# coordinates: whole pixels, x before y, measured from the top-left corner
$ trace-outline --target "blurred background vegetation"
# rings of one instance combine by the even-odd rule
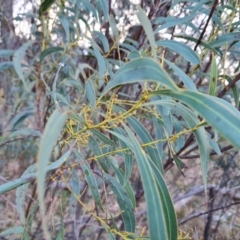
[[[117,71],[126,63],[141,57],[154,57],[154,51],[160,64],[179,87],[185,89],[194,84],[196,89],[200,92],[217,96],[232,104],[239,110],[239,82],[240,30],[239,1],[235,0],[168,1],[158,0],[124,0],[120,1],[108,0],[20,0],[1,0],[0,9],[0,152],[0,185],[20,178],[24,174],[30,173],[39,159],[39,147],[46,125],[55,109],[70,110],[77,114],[66,122],[50,158],[50,163],[61,158],[71,148],[77,145],[78,153],[74,152],[63,165],[51,171],[46,178],[44,195],[48,229],[54,239],[140,239],[149,236],[146,201],[140,172],[132,154],[116,150],[127,147],[113,133],[104,130],[120,124],[122,119],[87,132],[81,131],[87,123],[91,126],[99,124],[109,118],[118,116],[116,112],[109,117],[115,103],[123,109],[130,110],[141,98],[143,92],[157,89],[158,85],[144,82],[127,83],[107,94],[97,102],[107,83],[111,81]],[[208,165],[206,192],[204,186],[199,146],[192,132],[186,131],[173,140],[159,142],[156,146],[159,152],[159,159],[165,172],[164,177],[174,204],[179,228],[178,239],[240,239],[240,230],[239,205],[240,201],[239,182],[239,151],[222,138],[211,126],[204,126],[210,150]],[[26,188],[9,190],[0,196],[0,239],[45,239],[42,227],[42,218],[39,211],[37,185],[35,179],[29,179]],[[150,106],[138,108],[132,114],[144,127],[153,139],[159,138],[166,139],[189,128],[179,113],[173,112],[167,107],[161,109],[158,121],[154,123],[155,108]],[[102,171],[117,179],[126,190],[134,208],[136,223],[135,235],[128,235],[117,193],[109,187],[111,179],[103,176]],[[156,51],[152,49],[149,26],[153,28]],[[87,170],[92,170],[94,180],[88,178]],[[99,194],[104,211],[99,204],[95,203]],[[135,130],[136,139],[144,143]],[[81,198],[82,205],[76,199],[76,195]],[[155,124],[162,125],[157,131]],[[110,153],[100,158],[95,156]],[[96,185],[98,193],[92,191]],[[219,80],[214,84],[214,76]],[[172,100],[168,96],[162,100]],[[88,165],[82,163],[87,159]],[[195,56],[189,49],[193,49]]]

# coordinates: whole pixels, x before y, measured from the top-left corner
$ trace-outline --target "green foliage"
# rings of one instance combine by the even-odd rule
[[[11,116],[10,124],[3,122],[10,132],[4,132],[0,145],[4,153],[8,151],[6,146],[20,140],[23,145],[31,152],[24,173],[0,186],[0,194],[5,194],[16,188],[16,209],[20,219],[19,226],[10,227],[1,232],[0,236],[19,234],[25,239],[31,239],[34,234],[33,224],[40,216],[44,239],[64,239],[67,228],[64,224],[63,207],[74,217],[87,213],[89,218],[83,228],[77,232],[75,237],[82,233],[90,219],[102,228],[110,239],[155,239],[172,240],[181,239],[172,196],[168,187],[167,170],[176,164],[180,172],[184,175],[185,162],[181,154],[193,150],[199,153],[205,194],[208,188],[208,171],[211,147],[219,156],[228,144],[240,150],[240,137],[239,88],[236,83],[240,79],[225,70],[226,62],[231,60],[231,53],[239,48],[239,23],[235,21],[237,7],[231,0],[217,7],[210,1],[189,1],[184,6],[179,1],[159,3],[155,0],[137,7],[126,0],[115,9],[122,16],[118,17],[112,14],[113,8],[107,0],[93,1],[55,1],[41,1],[40,6],[35,4],[39,14],[32,17],[37,24],[33,25],[31,35],[33,40],[28,40],[15,50],[9,49],[0,50],[0,70],[10,77],[12,94],[11,109],[4,108],[6,116]],[[143,227],[139,231],[136,210],[138,206],[137,197],[137,189],[133,188],[136,175],[134,169],[138,172],[142,182],[147,214],[146,232]],[[52,199],[59,197],[61,190],[60,183],[64,184],[67,193],[68,207],[60,199],[58,217],[60,218],[58,232],[49,226],[50,207]],[[133,9],[140,23],[128,35],[121,31],[120,24],[124,11]],[[210,30],[196,26],[199,17],[207,16],[206,25]],[[180,7],[185,17],[172,16],[174,7]],[[161,36],[162,33],[171,33],[171,39]],[[173,33],[176,29],[184,31],[181,35]],[[27,197],[35,186],[36,191],[32,191],[31,201]],[[228,92],[230,101],[222,98]],[[54,191],[48,186],[56,184]],[[52,191],[51,202],[47,199]],[[93,234],[95,230],[88,228]]]

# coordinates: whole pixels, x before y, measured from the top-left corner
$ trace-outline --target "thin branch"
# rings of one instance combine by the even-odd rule
[[[218,3],[218,0],[215,0],[212,7],[207,20],[203,30],[201,33],[200,37],[199,37],[197,42],[194,48],[194,50],[195,52],[197,48],[199,44],[200,44],[205,33],[208,25],[211,19],[215,9]],[[188,67],[186,71],[186,73],[188,73],[190,68],[190,65],[188,65]]]
[[[238,74],[237,74],[233,80],[221,91],[218,95],[219,98],[223,97],[226,92],[232,87],[233,87],[236,82],[240,80],[240,73]]]
[[[7,141],[2,143],[0,143],[0,147],[2,147],[9,144],[10,143],[15,141],[28,139],[30,137],[37,138],[40,136],[28,135],[30,136],[26,136],[13,139]]]
[[[197,48],[199,44],[200,44],[203,37],[206,31],[208,25],[210,21],[210,19],[211,19],[215,9],[218,3],[218,0],[215,0],[212,7],[206,23],[202,32],[201,33],[201,34],[194,48],[194,50],[195,52]]]
[[[189,159],[198,158],[201,156],[198,154],[189,156],[183,155],[179,156],[179,158],[184,159]],[[224,152],[229,150],[233,148],[233,147],[231,144],[230,146],[223,147],[223,148],[219,150],[222,152]],[[211,151],[210,156],[216,155],[218,153],[214,152],[212,152]]]
[[[215,198],[214,199],[215,193],[214,188],[209,188],[209,196],[208,209],[209,209],[208,211],[207,222],[205,226],[204,233],[204,240],[208,240],[209,238],[209,234],[212,222],[213,217],[213,213],[212,211],[214,206],[214,202]]]
[[[223,209],[228,208],[232,206],[240,204],[240,201],[236,202],[235,202],[225,206],[216,208],[208,211],[202,212],[194,213],[189,216],[185,218],[180,220],[179,222],[179,226],[181,224],[183,224],[192,219],[202,216],[202,215],[209,214],[209,212],[213,212],[218,211]]]

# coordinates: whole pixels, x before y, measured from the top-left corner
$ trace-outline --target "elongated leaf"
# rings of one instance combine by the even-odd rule
[[[154,141],[149,133],[145,128],[135,117],[132,116],[127,118],[127,121],[139,137],[144,145],[144,143],[146,144]],[[161,161],[159,160],[161,159],[155,144],[151,146],[148,146],[145,148],[151,159],[154,163],[159,169],[159,170],[163,175],[163,165]],[[115,108],[119,113],[119,111],[123,112],[123,109],[119,108],[120,107],[115,107]]]
[[[91,39],[91,43],[93,50],[94,51],[90,50],[88,51],[90,52],[96,57],[98,64],[99,73],[101,77],[103,77],[106,70],[106,63],[104,58],[101,53],[100,54],[99,48],[96,43],[92,40]]]
[[[195,110],[213,127],[224,137],[232,143],[236,147],[240,150],[240,130],[239,126],[240,122],[240,113],[229,103],[221,99],[211,96],[206,95],[201,93],[195,92],[188,90],[182,90],[181,92],[177,92],[170,90],[162,90],[157,93],[170,96],[179,100],[183,102]]]
[[[72,87],[77,89],[78,90],[82,88],[82,84],[75,79],[67,78],[66,78],[60,83],[59,84],[59,85],[63,85]]]
[[[0,57],[8,57],[13,55],[15,51],[14,50],[2,49],[0,51]]]
[[[27,217],[27,227],[24,228],[24,231],[22,235],[22,239],[27,240],[31,240],[31,236],[30,235],[32,227],[33,220],[35,219],[35,216],[38,209],[38,202],[35,202],[33,206],[31,208]]]
[[[209,1],[207,0],[202,0],[198,1],[192,0],[194,1],[190,1],[198,4],[194,6],[195,5],[188,7],[190,8],[192,13],[195,14],[193,13],[197,14],[197,12],[203,12],[201,11],[206,9],[202,7],[205,6],[203,5],[209,3]]]
[[[102,33],[98,31],[92,31],[92,34],[96,35],[100,40],[103,46],[104,51],[106,54],[109,50],[109,44],[107,39],[105,35]]]
[[[210,2],[206,0],[204,1],[199,1],[199,2],[197,6],[193,6],[189,5],[184,9],[188,10],[192,10],[192,14],[196,13],[195,14],[197,15],[198,13],[203,14],[204,14],[208,17],[210,14],[210,10],[204,7],[203,8],[204,4],[205,3]],[[221,31],[222,29],[224,33],[224,29],[220,19],[218,17],[214,12],[211,17],[214,22],[220,27],[221,27]]]
[[[135,47],[135,50],[137,48],[138,44],[138,42],[129,37],[126,37],[126,38],[123,43],[128,43]]]
[[[109,4],[107,0],[100,0],[103,12],[103,23],[105,23],[109,18]]]
[[[175,131],[176,133],[180,133],[183,129],[183,126],[181,125],[181,121],[173,116],[172,117],[174,118],[173,122]],[[184,146],[185,140],[184,136],[182,135],[180,135],[176,141],[176,152],[177,152]]]
[[[97,130],[95,129],[90,129],[90,130],[99,140],[108,145],[115,146],[115,144],[112,140],[108,138],[103,134]]]
[[[122,186],[123,186],[127,193],[132,203],[134,209],[136,206],[136,201],[135,197],[134,192],[130,183],[128,179],[127,182],[124,178],[123,172],[122,172],[121,168],[115,166],[112,160],[111,162],[110,160],[110,164],[114,170],[114,172],[115,172],[118,179],[118,180]],[[113,158],[111,159],[113,160]]]
[[[29,135],[29,137],[34,136],[39,137],[41,136],[41,132],[37,130],[28,128],[24,129],[21,129],[17,130],[10,134],[9,138],[10,136],[10,138],[22,136],[22,135],[25,136]]]
[[[201,14],[196,12],[202,7],[204,3],[208,2],[208,0],[203,0],[205,1],[200,1],[196,2],[199,3],[195,6],[193,8],[190,15],[187,16],[182,18],[170,17],[171,16],[165,17],[161,17],[157,18],[155,24],[161,25],[156,30],[156,32],[162,30],[162,29],[172,27],[181,24],[187,24],[187,22],[189,22],[194,18]],[[174,2],[172,5],[173,8],[174,4]]]
[[[86,9],[87,9],[91,12],[92,12],[95,19],[98,20],[99,20],[98,15],[96,9],[89,1],[90,0],[81,0],[82,4],[83,2],[82,6]]]
[[[201,34],[200,29],[195,25],[197,24],[193,24],[191,21],[188,25],[188,27],[192,28],[194,31],[200,35]]]
[[[37,188],[39,196],[39,204],[43,220],[42,223],[45,238],[48,239],[50,238],[49,233],[48,235],[47,224],[45,218],[45,207],[44,203],[45,181],[47,166],[51,157],[51,154],[55,144],[67,118],[67,114],[65,113],[61,113],[57,110],[56,109],[50,117],[48,121],[41,140],[38,155],[37,170],[38,168],[37,177]]]
[[[109,17],[109,23],[112,30],[114,40],[118,42],[118,30],[115,19],[111,14]]]
[[[176,165],[183,176],[185,176],[183,172],[182,173],[182,169],[186,168],[186,166],[182,161],[177,155],[173,154],[173,159]]]
[[[211,17],[213,21],[217,24],[223,33],[225,34],[225,30],[220,18],[216,15],[218,14],[213,13],[212,17]],[[204,14],[208,17],[210,15],[210,11],[209,9],[201,8],[204,10],[200,12]]]
[[[24,43],[18,50],[17,49],[13,56],[13,63],[15,70],[19,77],[22,81],[26,89],[28,90],[28,87],[23,74],[21,66],[21,62],[23,59],[26,51],[32,43],[31,41]]]
[[[126,192],[122,186],[116,179],[109,175],[105,173],[103,175],[106,182],[107,183],[108,183],[114,193],[117,197],[117,201],[121,210],[123,211],[122,216],[126,231],[131,232],[135,232],[135,219],[133,207],[132,203],[129,198],[129,197]]]
[[[53,98],[53,100],[58,108],[60,104],[60,103],[65,104],[63,105],[69,106],[70,109],[73,108],[73,107],[63,95],[57,92],[56,93],[56,89],[54,86],[54,92],[52,91],[47,93]]]
[[[216,60],[214,56],[212,56],[211,68],[210,75],[210,88],[209,95],[213,95],[214,96],[216,92],[217,84],[218,80],[218,76]]]
[[[198,145],[200,153],[200,157],[202,169],[203,179],[205,190],[207,190],[207,173],[208,169],[209,153],[210,153],[207,135],[203,127],[200,127],[194,131],[193,132],[193,133],[196,138]],[[143,106],[154,105],[165,105],[170,107],[173,112],[174,110],[177,114],[182,116],[186,122],[189,127],[189,128],[193,128],[198,125],[199,125],[199,121],[200,122],[198,118],[190,109],[179,103],[174,103],[171,101],[161,100],[157,100],[155,101],[154,101],[143,104]],[[152,98],[156,99],[156,96]],[[156,107],[159,109],[159,106]]]
[[[91,78],[90,77],[87,81],[86,85],[85,86],[86,94],[89,101],[91,105],[92,109],[94,109],[96,105],[96,97],[95,88],[93,82]]]
[[[32,181],[36,178],[37,174],[38,173],[32,173],[12,181],[1,185],[0,188],[0,195],[5,193],[22,185]],[[46,168],[46,173],[48,173],[48,172],[56,169],[60,167],[67,159],[71,153],[71,151],[67,151],[66,153],[61,156],[58,160],[51,164]]]
[[[121,67],[119,71],[117,71],[114,77],[107,85],[104,90],[104,91],[101,96],[102,98],[106,93],[106,92],[115,87],[122,84],[133,83],[139,81],[146,81],[144,80],[154,81],[164,85],[165,86],[169,87],[169,88],[177,90],[178,88],[171,78],[170,78],[166,72],[157,62],[150,58],[137,58],[139,59],[135,59]]]
[[[26,184],[21,186],[17,188],[16,195],[16,202],[17,212],[19,213],[21,222],[24,226],[26,221],[25,216],[24,206],[25,202],[25,197],[27,193],[27,188],[28,190],[29,183]],[[23,177],[29,174],[34,170],[36,166],[33,165],[33,166],[28,167],[26,171],[23,173],[22,177]]]
[[[187,60],[194,65],[199,64],[200,62],[200,60],[196,53],[189,47],[183,43],[172,40],[160,40],[162,41],[158,41],[155,43],[159,46],[166,47],[176,52],[182,56]]]
[[[23,233],[24,229],[22,226],[17,226],[19,227],[15,227],[7,229],[8,230],[3,231],[0,233],[0,237],[5,237],[10,235],[19,234]]]
[[[209,137],[209,142],[210,144],[213,149],[217,154],[218,155],[220,156],[221,155],[221,151],[217,143]]]
[[[155,36],[154,35],[151,23],[147,16],[145,11],[141,8],[138,5],[137,10],[138,8],[137,16],[142,25],[145,32],[148,38],[150,44],[154,59],[157,59],[156,48]]]
[[[102,211],[103,211],[103,209],[100,197],[98,190],[98,186],[96,180],[90,167],[88,163],[80,153],[75,149],[74,148],[74,153],[79,162],[85,176],[85,178],[87,182],[92,194],[95,201],[99,206]]]
[[[163,129],[167,138],[172,135],[173,128],[172,121],[172,115],[170,114],[171,108],[168,107],[168,106],[161,104],[163,105],[157,106],[157,108],[161,116],[163,124]],[[154,100],[160,99],[165,100],[170,100],[171,98],[164,96],[155,96],[151,99]]]
[[[126,182],[128,180],[131,174],[133,166],[133,162],[132,153],[131,151],[124,151],[125,161],[124,160],[125,174],[125,178],[124,178]],[[114,128],[114,131],[126,137],[126,134],[122,128]],[[120,139],[119,140],[120,144],[123,149],[128,147],[126,143]]]
[[[130,117],[126,119],[129,124],[138,135],[143,143],[147,144],[148,143],[153,142],[153,140],[151,136],[141,123],[135,118],[134,117]],[[157,149],[155,145],[151,145],[153,146],[148,146],[145,148],[151,159],[158,168],[161,173],[162,175],[163,173],[163,165],[161,161],[159,160],[161,159]]]
[[[240,39],[240,32],[231,32],[233,33],[224,34],[220,36],[216,39],[211,41],[209,44],[210,46],[215,48],[217,47],[226,46],[224,45],[228,44],[228,46],[234,42],[235,41]]]
[[[176,75],[180,77],[180,78],[183,82],[187,89],[188,88],[190,90],[197,91],[197,89],[194,83],[193,84],[193,80],[182,70],[173,63],[172,63],[166,59],[164,61],[175,71]]]
[[[136,50],[135,46],[132,45],[127,43],[122,43],[119,48],[121,50],[127,53],[128,55],[129,51],[128,53],[129,50],[131,53],[131,51],[135,51]]]
[[[205,47],[207,49],[212,51],[216,54],[220,56],[222,56],[222,52],[219,50],[212,47],[207,43],[203,41],[202,41],[198,44],[201,46]],[[185,40],[191,41],[197,43],[198,41],[198,39],[190,36],[181,35],[177,35],[174,37],[180,38],[187,39]]]
[[[132,146],[132,144],[131,140],[128,139],[125,135],[126,134],[122,135],[120,131],[120,133],[116,132],[114,132],[110,130],[107,129],[106,131],[112,133],[114,134],[112,135],[114,135],[120,140],[124,141],[128,146]]]
[[[69,22],[68,18],[64,15],[59,15],[59,19],[62,25],[66,35],[66,41],[69,42],[70,40],[69,24]]]
[[[55,169],[59,168],[68,158],[70,156],[71,152],[69,149],[68,151],[63,154],[58,160],[48,166],[47,165],[46,171],[48,172]]]
[[[103,153],[101,147],[100,148],[99,144],[93,136],[90,136],[89,138],[88,145],[91,150],[96,157],[98,157],[97,159],[96,159],[99,163],[102,169],[106,172],[108,172],[108,169],[106,163],[106,158],[102,157],[99,157],[97,156],[101,156]]]
[[[156,140],[163,139],[164,137],[163,130],[158,121],[155,117],[153,120],[156,136]],[[163,158],[164,154],[163,150],[164,142],[159,142],[156,144],[157,146],[160,157],[160,160],[163,164]]]
[[[135,155],[139,168],[142,180],[146,198],[147,204],[149,227],[150,234],[151,239],[167,239],[176,240],[176,238],[170,238],[170,234],[168,231],[167,223],[169,215],[164,211],[165,208],[163,203],[164,199],[162,195],[159,191],[159,186],[156,178],[151,166],[152,161],[149,161],[147,156],[145,152],[141,147],[134,136],[130,129],[124,124],[124,127],[129,136],[129,139],[119,134],[109,130],[108,131],[115,135],[124,142],[131,148]],[[176,231],[176,235],[178,230],[174,228],[173,231]],[[175,220],[176,218],[175,214],[174,216]]]
[[[11,129],[14,130],[27,118],[35,113],[35,111],[23,111],[18,114],[11,120],[10,125]]]
[[[163,29],[171,27],[182,24],[188,24],[186,23],[196,17],[196,16],[195,12],[194,14],[189,14],[191,15],[182,18],[174,17],[160,17],[155,20],[155,24],[158,24],[159,26],[154,32],[156,33],[162,30]]]
[[[35,179],[36,178],[36,174],[33,174],[23,177],[17,179],[6,183],[1,185],[0,188],[0,195],[5,193],[20,186],[29,182]]]
[[[78,171],[77,173],[76,169],[73,169],[71,173],[71,182],[72,190],[74,194],[71,194],[71,197],[69,203],[70,213],[73,214],[75,213],[75,211],[77,200],[75,196],[78,196],[80,192],[80,181]]]
[[[168,238],[170,240],[176,240],[178,235],[178,228],[176,214],[174,208],[173,202],[168,190],[165,182],[163,177],[155,165],[151,160],[150,162],[152,170],[154,173],[156,180],[161,199],[161,203],[163,208],[164,215],[167,228]],[[158,238],[161,239],[163,238]]]
[[[140,58],[141,57],[140,53],[136,50],[135,50],[131,52],[130,52],[128,56],[128,59],[132,60],[133,59]]]
[[[60,47],[51,47],[46,49],[41,53],[40,58],[40,62],[42,62],[45,57],[54,52],[63,51],[64,51],[64,48]]]
[[[5,69],[12,68],[14,67],[13,62],[7,61],[8,62],[4,62],[0,63],[0,71],[4,71]]]

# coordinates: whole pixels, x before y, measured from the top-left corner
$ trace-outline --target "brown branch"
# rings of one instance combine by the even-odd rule
[[[185,155],[179,156],[179,158],[184,159],[189,159],[198,158],[201,156],[198,154],[196,155],[187,156]],[[221,149],[220,150],[221,152],[225,152],[233,148],[233,147],[231,144],[230,146],[224,147]],[[218,153],[214,152],[212,152],[211,151],[210,156],[216,155]]]
[[[183,224],[188,221],[194,218],[196,218],[206,214],[209,214],[209,212],[213,212],[218,211],[223,209],[228,208],[232,206],[240,204],[240,201],[236,202],[235,202],[225,206],[220,207],[210,210],[204,212],[196,213],[191,215],[186,218],[179,221],[179,225],[182,224]]]
[[[194,50],[195,52],[197,48],[201,42],[204,35],[206,31],[208,25],[216,7],[218,3],[218,0],[215,0],[212,7],[209,15],[203,30],[200,35],[200,37],[199,37],[197,42],[194,48]],[[186,71],[186,73],[188,73],[190,68],[190,65],[188,65],[188,67]]]
[[[211,19],[215,9],[218,3],[218,0],[215,0],[212,7],[206,23],[202,32],[194,48],[194,50],[195,52],[197,48],[199,44],[200,44],[203,37],[206,31],[208,25],[210,21],[210,19]]]
[[[171,168],[174,164],[173,162],[173,158],[169,157],[165,164],[164,165],[164,170],[165,172]],[[200,157],[200,155],[199,154],[187,156],[185,155],[181,155],[177,154],[177,156],[181,159],[195,159]],[[224,147],[221,149],[220,148],[221,153],[222,153],[229,150],[233,148],[233,147],[231,144],[230,146]],[[211,151],[210,156],[216,155],[218,153],[214,152],[212,152]],[[184,148],[185,150],[185,147],[181,148],[183,149]],[[192,139],[193,141],[193,138]]]
[[[240,73],[238,74],[237,74],[233,80],[221,91],[218,95],[219,98],[223,97],[226,92],[232,87],[233,87],[236,82],[240,80]]]
[[[213,214],[213,210],[212,212],[214,205],[214,197],[215,193],[214,188],[211,187],[209,190],[209,197],[208,210],[209,208],[208,213],[207,222],[205,226],[204,233],[204,240],[208,240],[209,238],[209,234],[212,222]]]
[[[7,141],[3,143],[0,143],[0,147],[2,147],[12,142],[20,140],[24,140],[30,137],[37,138],[40,136],[29,135],[31,136],[26,136],[13,139]]]

